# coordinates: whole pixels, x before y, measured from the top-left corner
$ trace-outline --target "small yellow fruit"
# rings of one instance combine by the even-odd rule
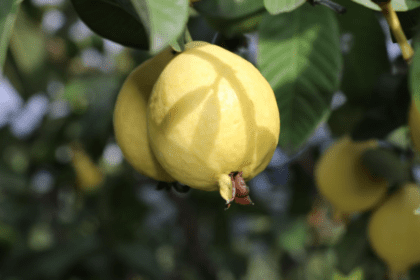
[[[416,150],[416,151],[420,151],[420,113],[418,109],[414,100],[411,103],[409,111],[408,123],[410,130],[410,134],[413,145]]]
[[[191,42],[186,45],[186,50],[173,59],[164,70],[155,84],[148,106],[148,128],[151,147],[158,160],[167,172],[178,181],[193,188],[209,191],[219,190],[226,201],[232,199],[232,182],[238,186],[245,186],[240,177],[249,180],[265,169],[272,157],[277,146],[280,130],[280,117],[274,93],[268,82],[251,63],[239,56],[216,45]],[[244,196],[248,195],[245,188],[239,191]],[[238,172],[239,176],[234,175],[229,178],[230,172]]]
[[[149,145],[147,134],[147,121],[146,117],[147,103],[152,91],[153,86],[161,73],[165,67],[175,56],[171,48],[168,48],[135,68],[125,81],[118,95],[114,112],[114,128],[116,140],[126,159],[139,173],[159,181],[170,182],[175,181],[162,167],[156,159]]]
[[[386,262],[391,272],[395,274],[400,274],[405,273],[414,265],[420,263],[420,216],[415,214],[416,209],[420,206],[420,189],[416,184],[408,183],[402,187],[387,199],[371,216],[368,227],[370,244],[377,255]]]
[[[76,178],[78,186],[84,191],[93,191],[99,187],[104,180],[104,176],[102,172],[96,164],[92,160],[88,154],[83,150],[79,144],[72,144],[71,147],[72,153],[72,157],[71,161],[74,168],[76,174]]]
[[[378,142],[374,140],[359,142],[354,142],[346,135],[338,140],[331,146],[327,150],[321,157],[315,166],[314,175],[317,187],[320,192],[332,205],[336,211],[345,214],[350,214],[354,212],[368,210],[377,204],[385,196],[388,184],[386,180],[379,178],[374,178],[362,164],[361,159],[364,152],[368,149],[378,147]]]

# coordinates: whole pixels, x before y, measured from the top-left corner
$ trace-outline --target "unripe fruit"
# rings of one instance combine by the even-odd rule
[[[410,182],[402,187],[388,198],[371,216],[368,227],[370,244],[378,256],[386,262],[390,270],[394,274],[401,274],[405,273],[414,265],[420,263],[420,216],[415,214],[416,209],[420,207],[420,194],[419,186]]]
[[[374,177],[362,164],[362,155],[368,149],[378,147],[378,142],[374,140],[359,142],[353,142],[349,136],[344,136],[329,147],[316,164],[314,174],[317,187],[320,192],[332,205],[335,211],[344,214],[350,214],[354,212],[368,210],[377,204],[385,196],[387,189],[388,182],[381,178]]]

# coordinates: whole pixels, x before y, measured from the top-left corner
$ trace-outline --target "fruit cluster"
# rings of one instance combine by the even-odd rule
[[[420,187],[416,184],[407,180],[398,182],[399,188],[394,192],[389,193],[388,188],[391,184],[390,177],[374,175],[363,163],[362,157],[365,152],[377,148],[379,144],[377,140],[359,141],[354,141],[348,136],[344,136],[331,145],[321,157],[315,167],[315,179],[318,190],[330,203],[334,210],[334,216],[343,220],[356,212],[372,210],[368,226],[368,236],[372,249],[387,264],[392,279],[400,279],[401,275],[406,275],[413,266],[420,263],[420,216],[415,214],[420,205]],[[413,100],[409,113],[409,125],[412,143],[416,150],[420,152],[420,115]]]
[[[179,182],[193,188],[208,191],[218,191],[225,200],[228,208],[232,201],[242,204],[252,204],[245,181],[249,180],[265,169],[272,157],[277,146],[280,130],[280,117],[274,93],[268,82],[251,63],[239,56],[218,46],[204,42],[194,41],[186,44],[184,52],[178,53],[168,48],[142,64],[131,73],[124,83],[118,95],[114,113],[114,129],[117,142],[128,162],[140,173],[156,180],[166,182]]]

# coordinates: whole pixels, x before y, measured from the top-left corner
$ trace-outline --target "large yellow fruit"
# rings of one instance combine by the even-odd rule
[[[249,180],[265,169],[272,157],[277,146],[280,130],[280,117],[274,93],[268,82],[252,64],[239,56],[216,45],[192,42],[187,44],[186,50],[173,59],[164,70],[155,84],[148,106],[148,127],[150,143],[156,157],[167,172],[178,181],[193,188],[209,191],[220,190],[222,197],[228,201],[232,198],[232,184],[245,186],[241,178]],[[239,172],[237,179],[228,176],[232,172]],[[238,184],[233,183],[236,179]]]
[[[420,113],[417,108],[414,99],[411,103],[409,111],[408,123],[410,130],[410,134],[411,138],[414,148],[418,151],[420,151]]]
[[[164,68],[175,56],[171,48],[168,48],[145,62],[132,71],[125,81],[118,95],[115,107],[113,123],[116,140],[126,159],[139,173],[159,181],[170,182],[175,181],[162,167],[156,159],[149,145],[147,134],[147,122],[146,117],[147,103],[152,91],[153,86]]]
[[[338,140],[324,153],[316,164],[314,174],[317,187],[320,192],[333,206],[335,211],[345,214],[350,214],[354,212],[367,210],[379,203],[386,193],[388,184],[386,180],[373,177],[362,164],[361,158],[364,152],[368,149],[377,147],[379,143],[375,140],[356,142],[352,141],[350,137],[346,135]]]
[[[72,154],[71,161],[76,174],[76,180],[78,185],[83,191],[90,192],[96,190],[102,183],[104,179],[104,175],[98,166],[94,163],[90,157],[78,142],[71,145]]]
[[[420,263],[420,216],[415,214],[416,210],[420,205],[420,189],[416,184],[410,183],[401,188],[384,202],[371,216],[368,227],[369,233],[369,240],[372,247],[376,254],[386,262],[391,272],[398,274],[405,273],[414,265]]]

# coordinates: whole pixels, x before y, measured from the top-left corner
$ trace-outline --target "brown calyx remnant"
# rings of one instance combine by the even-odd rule
[[[229,175],[232,181],[232,198],[230,201],[226,202],[225,210],[229,209],[230,206],[233,200],[236,203],[243,205],[254,205],[249,196],[249,188],[242,177],[243,172],[242,171],[240,172],[231,172]]]

